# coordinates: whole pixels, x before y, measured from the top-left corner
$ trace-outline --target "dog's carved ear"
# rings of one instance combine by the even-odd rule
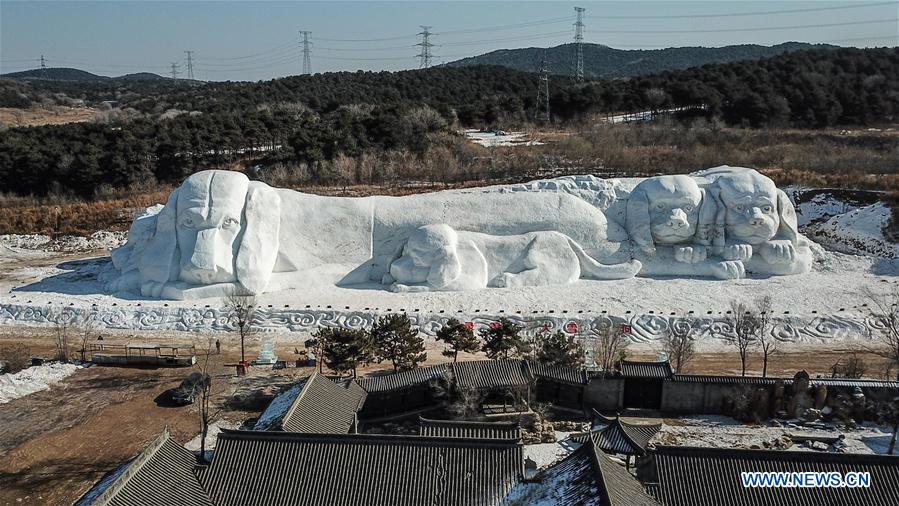
[[[777,236],[789,240],[794,245],[798,245],[798,221],[794,206],[786,194],[783,190],[777,189],[777,209],[779,221],[779,226]]]
[[[270,280],[278,256],[281,206],[281,201],[277,192],[267,185],[259,182],[250,182],[244,208],[243,233],[235,263],[236,276],[240,284],[252,294],[260,294],[264,291]]]
[[[726,209],[720,199],[717,189],[711,188],[701,189],[702,193],[702,200],[700,205],[696,235],[696,243],[715,248],[723,248],[724,244],[724,221]]]
[[[179,189],[175,189],[170,195],[164,207],[156,216],[155,232],[153,237],[141,255],[138,267],[142,284],[149,283],[163,284],[178,278],[180,255],[177,240],[176,226],[177,216],[177,205]]]
[[[625,221],[626,229],[630,238],[639,249],[645,252],[650,252],[654,250],[654,243],[651,233],[650,205],[648,196],[646,191],[638,185],[631,193],[627,200]]]

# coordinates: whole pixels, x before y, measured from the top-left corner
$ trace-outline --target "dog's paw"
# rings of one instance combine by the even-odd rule
[[[694,245],[692,246],[682,246],[676,247],[674,252],[675,258],[678,262],[694,264],[706,260],[707,256],[707,248],[703,245]]]
[[[722,262],[718,262],[712,265],[711,269],[716,278],[721,279],[739,279],[745,277],[746,272],[743,263],[739,261],[724,261]]]
[[[752,245],[746,244],[733,244],[725,247],[722,255],[725,260],[732,261],[746,261],[750,259],[753,253]]]

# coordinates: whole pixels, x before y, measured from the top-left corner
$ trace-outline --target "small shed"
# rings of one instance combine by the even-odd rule
[[[633,409],[647,409],[656,410],[661,409],[664,381],[672,377],[673,373],[669,361],[655,362],[646,362],[621,360],[618,364],[621,375],[624,379],[624,390],[623,407]]]

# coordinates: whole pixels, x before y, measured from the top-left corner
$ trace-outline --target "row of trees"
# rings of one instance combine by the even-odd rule
[[[256,83],[186,83],[125,81],[75,82],[32,81],[28,85],[0,80],[0,104],[21,105],[30,93],[75,96],[89,104],[115,99],[128,114],[104,114],[105,123],[85,123],[9,129],[0,133],[0,192],[41,195],[61,187],[88,198],[101,183],[121,188],[150,179],[176,184],[189,174],[202,169],[233,166],[238,161],[268,166],[280,163],[303,164],[313,182],[333,181],[333,161],[339,157],[361,158],[366,153],[403,149],[420,157],[454,126],[520,125],[535,117],[537,76],[500,67],[426,68],[420,71],[335,73],[291,77]],[[604,80],[576,83],[564,77],[555,78],[550,104],[556,121],[580,121],[602,112],[632,111],[704,104],[708,115],[719,116],[729,124],[750,126],[783,125],[814,128],[837,125],[862,125],[893,120],[899,113],[899,49],[842,50],[800,51],[764,60],[711,65],[625,80]]]
[[[320,349],[324,363],[331,369],[341,374],[350,372],[355,376],[358,368],[366,364],[388,362],[392,364],[394,371],[413,369],[427,359],[423,339],[406,314],[395,313],[378,318],[370,330],[335,327],[324,327],[315,332],[305,346]],[[503,360],[519,358],[530,358],[541,362],[569,366],[583,365],[585,349],[575,337],[561,332],[540,334],[534,341],[522,335],[523,327],[515,324],[507,318],[502,318],[489,326],[479,330],[476,336],[472,326],[453,319],[448,320],[436,333],[436,340],[447,345],[442,354],[456,361],[460,353],[475,353],[483,351],[489,358]]]

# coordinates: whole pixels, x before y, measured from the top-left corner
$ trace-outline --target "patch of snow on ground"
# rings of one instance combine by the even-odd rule
[[[891,211],[883,202],[878,203],[855,209],[843,214],[837,215],[820,224],[811,226],[808,231],[814,240],[838,251],[853,254],[872,255],[883,258],[894,258],[899,257],[899,245],[889,241],[884,237],[883,230],[891,216]]]
[[[220,420],[209,425],[206,440],[206,451],[214,450],[219,433],[224,429],[234,429],[238,427],[238,424],[224,420]],[[185,449],[195,452],[199,452],[201,448],[201,434],[199,434],[184,445]]]
[[[39,391],[48,390],[52,384],[59,382],[84,366],[68,363],[60,363],[56,362],[27,368],[17,373],[0,375],[0,404],[7,403],[13,400]]]
[[[574,432],[555,431],[557,441],[553,443],[542,443],[523,446],[524,458],[530,458],[536,462],[539,469],[543,469],[561,460],[581,445],[568,437]]]
[[[798,225],[802,227],[856,210],[858,207],[849,202],[837,199],[831,195],[820,193],[814,196],[811,200],[801,203],[797,206],[797,217]]]
[[[259,431],[270,430],[273,426],[281,421],[297,397],[304,386],[305,382],[299,382],[288,390],[280,394],[273,399],[256,423],[253,430]]]
[[[470,140],[475,143],[485,147],[512,146],[525,146],[542,145],[543,143],[539,141],[528,139],[526,133],[522,132],[484,132],[473,129],[464,131],[465,136]]]
[[[784,441],[790,434],[795,435],[821,437],[832,437],[845,436],[840,451],[846,453],[885,454],[887,450],[892,428],[871,423],[866,423],[857,428],[836,427],[826,423],[824,428],[817,428],[788,422],[782,425],[746,425],[726,416],[693,416],[676,419],[666,419],[660,431],[653,439],[653,443],[668,445],[722,448],[765,448],[779,439]],[[821,451],[814,450],[803,443],[794,442],[787,451]]]
[[[18,234],[0,235],[0,244],[9,248],[28,250],[71,252],[82,252],[100,250],[109,250],[124,244],[126,237],[126,232],[97,231],[88,237],[74,236],[62,236],[54,240],[50,236],[37,234]]]

